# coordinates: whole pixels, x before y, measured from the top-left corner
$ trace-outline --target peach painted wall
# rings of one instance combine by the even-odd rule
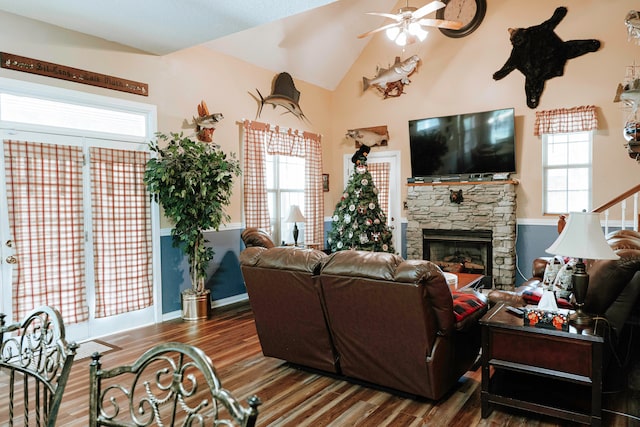
[[[160,57],[147,54],[113,43],[6,13],[0,11],[0,29],[1,51],[149,84],[149,96],[145,97],[1,68],[0,77],[26,81],[156,105],[158,114],[158,130],[164,132],[181,131],[184,119],[190,120],[197,112],[197,105],[204,99],[211,113],[220,111],[225,117],[214,133],[214,141],[226,151],[240,154],[240,122],[244,119],[255,120],[258,104],[249,92],[257,96],[256,87],[265,96],[270,94],[272,81],[276,74],[284,70],[273,71],[260,68],[201,47],[196,47]],[[274,109],[265,105],[259,121],[321,134],[327,136],[331,134],[330,92],[326,90],[299,80],[294,77],[296,87],[301,92],[300,105],[311,124],[302,122],[281,108]],[[228,210],[233,224],[242,222],[242,180],[237,179],[231,205]],[[163,219],[162,227],[170,227],[168,221]],[[325,163],[331,162],[327,156]]]
[[[468,37],[453,40],[432,29],[425,42],[402,49],[387,41],[383,34],[362,41],[368,45],[335,91],[331,92],[294,78],[301,95],[300,105],[312,123],[306,124],[279,109],[265,108],[260,121],[323,134],[323,167],[331,176],[331,191],[325,194],[325,216],[330,216],[343,188],[342,155],[354,152],[353,143],[343,137],[349,128],[388,125],[391,139],[387,150],[401,150],[403,182],[411,175],[408,142],[408,120],[428,117],[509,107],[515,107],[517,140],[518,214],[519,219],[543,218],[541,203],[541,147],[539,138],[532,135],[536,112],[525,105],[524,78],[517,70],[497,83],[490,76],[505,63],[511,50],[506,28],[537,25],[550,17],[557,6],[568,6],[568,15],[555,30],[563,40],[595,38],[603,42],[600,50],[569,61],[563,76],[548,81],[538,110],[593,104],[599,107],[600,129],[594,137],[594,207],[638,183],[639,165],[627,156],[621,131],[627,114],[619,103],[612,103],[617,84],[623,80],[627,66],[640,61],[640,46],[628,41],[623,19],[628,11],[638,7],[634,0],[607,2],[599,0],[546,0],[538,2],[489,0],[487,14],[480,28]],[[0,12],[0,37],[3,51],[78,68],[148,83],[151,96],[143,97],[0,68],[0,76],[157,105],[159,131],[179,131],[184,120],[195,114],[197,104],[204,99],[212,112],[222,112],[225,118],[213,137],[226,151],[240,152],[238,120],[255,118],[258,103],[248,94],[258,88],[264,94],[269,92],[273,77],[282,70],[266,70],[203,48],[197,47],[161,57],[146,54],[114,43]],[[362,94],[362,76],[373,77],[377,66],[387,67],[397,55],[404,59],[416,53],[423,61],[401,97],[384,100],[372,89]],[[234,224],[242,221],[241,184],[238,180],[229,212]],[[403,200],[407,188],[402,185]]]
[[[401,150],[403,183],[411,175],[407,120],[509,107],[515,107],[517,140],[517,177],[521,181],[517,191],[517,217],[531,219],[542,218],[541,139],[532,135],[536,112],[526,106],[524,91],[524,76],[517,70],[498,82],[492,79],[493,73],[501,68],[511,51],[507,27],[531,27],[547,20],[558,6],[567,6],[568,14],[555,30],[563,40],[596,38],[602,42],[601,50],[568,61],[564,76],[548,80],[537,110],[596,104],[601,127],[594,137],[593,154],[593,203],[595,207],[639,183],[640,165],[628,157],[621,134],[627,115],[620,103],[613,103],[616,87],[623,80],[627,65],[640,64],[640,46],[628,41],[624,19],[629,10],[638,9],[638,3],[630,0],[603,2],[599,0],[527,1],[488,0],[487,14],[481,26],[466,38],[454,39],[446,37],[437,30],[431,30],[426,42],[407,46],[404,51],[386,39],[383,33],[373,37],[363,53],[333,94],[332,103],[333,149],[324,168],[333,175],[331,198],[337,201],[341,188],[342,156],[353,151],[353,146],[345,143],[343,136],[346,129],[383,125],[388,125],[390,140],[387,150]],[[362,76],[374,77],[377,66],[386,67],[398,56],[405,59],[416,53],[423,61],[402,96],[383,100],[373,88],[362,94]],[[406,194],[406,185],[402,185],[403,200]],[[332,205],[327,203],[326,212],[330,213]]]

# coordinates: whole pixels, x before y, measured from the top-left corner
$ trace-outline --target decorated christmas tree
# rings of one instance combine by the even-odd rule
[[[386,216],[379,205],[378,196],[378,191],[374,184],[366,163],[367,155],[370,150],[368,146],[362,145],[352,158],[355,168],[348,182],[344,192],[334,211],[332,229],[328,234],[328,244],[332,252],[349,249],[382,252],[395,252],[392,242],[392,234],[386,223]]]

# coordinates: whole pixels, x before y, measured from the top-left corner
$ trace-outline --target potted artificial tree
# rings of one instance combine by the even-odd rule
[[[172,230],[173,246],[180,247],[188,259],[192,288],[182,291],[182,317],[186,320],[195,320],[208,317],[211,309],[210,291],[205,288],[206,269],[214,254],[213,248],[205,246],[204,230],[217,230],[229,217],[223,209],[229,204],[232,191],[233,178],[240,173],[239,164],[233,153],[228,157],[217,145],[202,140],[186,137],[181,133],[170,133],[170,137],[158,132],[156,141],[150,144],[151,150],[157,152],[157,157],[148,161],[144,177],[147,188],[155,200],[163,207],[165,215],[175,224]],[[160,147],[159,141],[166,143],[164,148]]]

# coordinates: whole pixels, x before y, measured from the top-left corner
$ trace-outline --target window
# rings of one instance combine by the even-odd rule
[[[297,204],[305,220],[296,223],[298,227],[303,226],[300,242],[304,242],[308,245],[320,245],[323,240],[323,224],[324,202],[322,172],[321,136],[308,132],[289,129],[285,131],[276,126],[258,122],[243,121],[243,162],[244,218],[246,227],[257,227],[271,232],[275,242],[293,242],[293,224],[287,221],[291,207]],[[276,225],[279,229],[273,230]]]
[[[282,155],[267,155],[266,161],[267,167],[267,186],[269,214],[274,242],[293,243],[293,230],[294,224],[286,222],[292,205],[297,205],[305,216],[305,169],[305,158]],[[304,223],[297,224],[300,231],[297,243],[304,243]]]
[[[543,210],[545,214],[562,214],[574,211],[591,210],[592,133],[588,131],[578,132],[546,134],[542,134],[543,150]]]

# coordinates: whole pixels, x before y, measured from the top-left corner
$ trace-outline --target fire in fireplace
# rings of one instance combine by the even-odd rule
[[[492,269],[492,230],[457,230],[423,229],[423,259],[429,260],[440,266],[443,271],[457,273],[473,273],[487,275],[491,275]]]

